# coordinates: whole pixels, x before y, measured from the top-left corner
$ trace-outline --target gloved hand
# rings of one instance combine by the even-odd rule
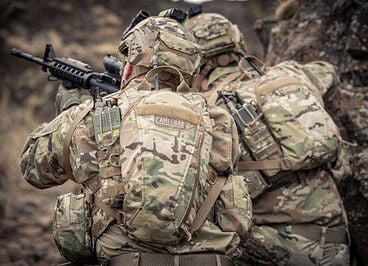
[[[56,95],[55,104],[56,111],[57,115],[61,113],[62,111],[66,110],[72,106],[77,105],[81,103],[81,97],[82,95],[80,89],[75,88],[73,89],[69,89],[67,90],[63,84],[59,84],[58,91]]]

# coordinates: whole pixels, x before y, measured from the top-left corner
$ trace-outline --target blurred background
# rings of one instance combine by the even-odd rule
[[[52,43],[57,57],[70,57],[90,64],[95,72],[104,72],[102,59],[108,53],[119,58],[117,50],[121,33],[140,9],[145,9],[153,15],[164,9],[176,7],[186,10],[195,2],[160,0],[142,0],[136,1],[124,0],[36,1],[0,0],[0,137],[0,265],[52,265],[64,262],[53,242],[51,233],[52,211],[57,196],[77,189],[74,184],[68,183],[63,186],[45,190],[37,190],[26,183],[20,173],[18,162],[27,135],[41,123],[50,121],[55,115],[54,102],[58,82],[47,81],[48,74],[42,72],[40,67],[10,55],[10,49],[15,47],[42,58],[46,43]],[[359,144],[352,152],[354,155],[351,163],[355,173],[341,188],[345,201],[353,230],[360,232],[368,232],[367,222],[368,174],[368,151],[367,147],[368,125],[367,105],[368,91],[367,64],[368,10],[366,1],[352,0],[323,1],[319,2],[296,0],[255,0],[227,1],[204,1],[202,5],[205,12],[216,12],[225,16],[238,26],[245,36],[248,53],[263,59],[270,65],[289,59],[294,59],[301,62],[320,59],[334,63],[337,67],[344,85],[326,104],[335,120],[342,129],[344,138]],[[367,254],[368,240],[359,236],[354,242],[355,249],[360,256],[356,263],[364,265]]]

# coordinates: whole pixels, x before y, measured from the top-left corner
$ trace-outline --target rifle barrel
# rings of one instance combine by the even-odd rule
[[[49,67],[48,63],[43,60],[43,59],[36,57],[30,54],[26,53],[21,50],[16,48],[12,48],[11,50],[11,54],[18,57],[23,58],[31,62],[34,62],[42,66]]]

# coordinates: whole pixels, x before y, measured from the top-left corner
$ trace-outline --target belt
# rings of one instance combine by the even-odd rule
[[[194,265],[209,266],[232,266],[234,265],[232,261],[229,257],[223,255],[213,254],[198,254],[176,255],[167,254],[147,253],[133,252],[135,253],[130,253],[113,257],[110,260],[108,266],[118,266],[122,265],[127,266],[154,266],[158,265],[163,266],[190,266]]]
[[[349,244],[349,240],[348,231],[346,226],[342,226],[326,227],[310,224],[300,224],[290,225],[276,224],[272,224],[267,226],[269,226],[277,230],[277,231],[291,234],[292,233],[300,235],[306,238],[324,243],[347,244]]]

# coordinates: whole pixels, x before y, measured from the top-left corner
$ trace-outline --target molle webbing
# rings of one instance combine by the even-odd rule
[[[137,114],[142,115],[154,115],[166,117],[176,119],[182,120],[188,122],[192,124],[197,125],[201,123],[201,116],[193,111],[180,108],[173,106],[168,106],[160,104],[148,104],[143,106],[139,106],[136,108]]]
[[[103,199],[98,196],[92,191],[87,188],[85,190],[86,197],[88,202],[91,204],[95,205],[103,211],[109,216],[116,219],[118,224],[125,224],[125,215],[123,212],[113,208],[106,204],[103,200]],[[122,184],[114,186],[110,191],[108,191],[104,194],[104,198],[112,197],[124,192],[124,188]]]
[[[93,107],[93,103],[81,111],[73,121],[65,137],[63,144],[63,160],[64,158],[63,165],[64,169],[70,180],[76,181],[74,176],[73,175],[70,163],[70,146],[72,137],[75,130],[77,126],[89,112]]]
[[[234,265],[232,261],[229,257],[223,255],[215,254],[199,254],[177,255],[166,254],[150,253],[143,253],[135,252],[113,257],[109,261],[109,266],[118,266],[122,265],[129,266],[149,266],[153,265],[172,266],[191,266],[195,265],[208,266],[230,266]]]

